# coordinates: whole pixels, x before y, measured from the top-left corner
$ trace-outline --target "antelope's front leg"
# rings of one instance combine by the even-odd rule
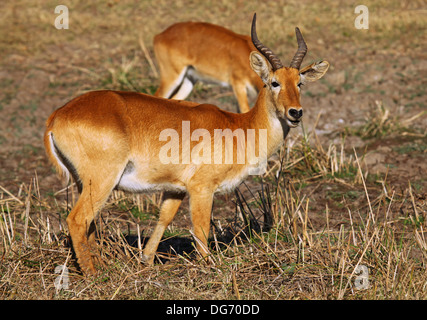
[[[212,207],[213,197],[213,192],[209,190],[197,190],[189,191],[190,195],[190,207],[193,227],[193,231],[196,238],[197,248],[203,257],[206,258],[210,254],[207,244],[209,233]]]
[[[182,201],[185,196],[185,193],[180,193],[166,192],[163,197],[163,203],[161,207],[159,218],[158,222],[147,244],[144,249],[143,253],[144,257],[144,262],[149,265],[153,264],[155,254],[157,250],[160,241],[163,235],[165,230],[170,223],[173,219]]]

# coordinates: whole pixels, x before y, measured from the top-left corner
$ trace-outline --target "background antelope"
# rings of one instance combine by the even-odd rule
[[[231,85],[239,105],[240,112],[249,112],[248,93],[254,96],[262,88],[263,83],[257,74],[251,69],[248,57],[252,51],[256,50],[249,36],[239,34],[220,26],[202,22],[181,22],[171,26],[154,38],[154,51],[160,70],[160,86],[154,95],[166,98],[184,99],[191,93],[193,86],[197,80],[216,82],[225,85]]]
[[[198,248],[203,256],[208,256],[207,239],[209,232],[213,196],[215,192],[232,190],[246,177],[253,163],[246,153],[246,163],[217,164],[193,163],[175,163],[163,164],[159,157],[160,149],[166,144],[158,139],[166,128],[180,133],[184,122],[189,121],[192,129],[203,128],[213,136],[216,129],[244,130],[263,129],[267,132],[266,158],[270,156],[282,143],[290,129],[297,126],[303,114],[300,102],[300,85],[321,78],[327,71],[329,63],[324,60],[298,70],[308,49],[300,32],[296,27],[298,49],[289,67],[284,67],[276,56],[258,40],[256,33],[256,16],[254,15],[251,32],[252,40],[257,51],[251,52],[249,58],[251,67],[263,82],[264,86],[260,91],[254,107],[246,113],[237,114],[224,111],[213,105],[198,105],[189,102],[164,99],[134,92],[110,91],[97,91],[84,94],[72,100],[49,116],[43,141],[49,158],[59,173],[68,178],[71,173],[78,186],[80,197],[67,218],[68,225],[78,263],[83,271],[89,273],[94,273],[93,252],[96,246],[94,238],[94,218],[114,188],[132,192],[140,192],[152,190],[164,190],[164,200],[160,212],[159,220],[143,252],[146,262],[151,264],[164,231],[175,215],[186,192],[189,196],[192,222]],[[188,152],[180,143],[180,160]],[[260,150],[259,140],[255,140],[255,149]],[[190,140],[191,147],[197,146],[196,141]],[[203,143],[213,144],[212,139]],[[232,151],[237,154],[237,146]]]

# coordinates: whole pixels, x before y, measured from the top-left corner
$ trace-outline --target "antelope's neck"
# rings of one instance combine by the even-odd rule
[[[267,129],[267,157],[271,156],[281,145],[286,137],[290,129],[285,120],[278,117],[275,106],[273,104],[272,100],[264,90],[261,90],[254,106],[249,112],[245,113],[247,117],[246,121],[248,122],[250,127],[260,129]]]

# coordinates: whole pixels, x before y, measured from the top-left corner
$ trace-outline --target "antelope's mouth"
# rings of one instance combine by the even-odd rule
[[[288,118],[286,118],[287,122],[289,126],[289,127],[294,128],[298,126],[300,122],[300,120],[292,120]]]

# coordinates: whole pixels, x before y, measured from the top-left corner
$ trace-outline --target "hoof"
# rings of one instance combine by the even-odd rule
[[[141,259],[143,264],[148,266],[152,266],[154,263],[154,256],[148,256],[143,254]]]

